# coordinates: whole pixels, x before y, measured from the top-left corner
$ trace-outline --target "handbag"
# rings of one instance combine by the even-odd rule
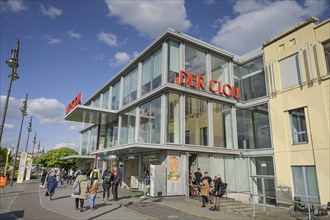
[[[80,187],[80,183],[79,181],[75,188],[73,188],[73,190],[72,194],[75,195],[80,195],[80,191],[81,191]]]

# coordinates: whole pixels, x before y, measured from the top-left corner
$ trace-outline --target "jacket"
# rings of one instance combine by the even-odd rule
[[[97,194],[98,186],[97,184],[93,184],[91,188],[90,186],[89,193],[92,195],[96,195]]]
[[[85,175],[78,175],[74,182],[73,187],[74,189],[79,183],[80,185],[80,194],[78,195],[71,194],[71,197],[76,198],[83,199],[87,199],[88,195],[88,185],[87,176]]]
[[[209,196],[210,184],[210,182],[213,180],[209,177],[203,177],[201,181],[201,195],[204,196]]]
[[[57,184],[55,175],[50,175],[48,179],[47,187],[47,191],[50,192],[55,188]]]
[[[92,180],[95,179],[99,179],[100,175],[99,171],[96,169],[94,169],[90,174],[89,178]],[[96,172],[97,172],[97,178],[93,178],[93,173]]]
[[[107,170],[105,170],[102,176],[103,184],[102,182],[102,187],[105,188],[110,188],[112,183],[114,179],[114,176],[112,172]],[[108,183],[107,184],[104,180],[106,175],[110,175],[110,182]]]

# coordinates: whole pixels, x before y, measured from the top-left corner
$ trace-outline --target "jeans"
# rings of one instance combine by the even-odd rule
[[[90,194],[90,208],[94,208],[95,206],[95,202],[96,194],[94,195]]]
[[[64,177],[61,177],[60,181],[61,179],[61,187],[65,186],[64,185]]]
[[[103,199],[105,199],[105,194],[107,194],[107,200],[109,200],[110,194],[110,187],[106,188],[103,188]]]
[[[118,201],[118,184],[113,184],[112,187],[112,192],[114,200],[114,201]]]

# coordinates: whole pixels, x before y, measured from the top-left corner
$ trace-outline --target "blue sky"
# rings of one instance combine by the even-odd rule
[[[33,130],[30,136],[29,151],[32,150],[32,140],[35,132],[45,150],[66,146],[78,150],[80,144],[79,123],[64,121],[65,108],[79,92],[83,92],[83,102],[87,99],[116,74],[133,58],[153,41],[158,36],[169,27],[173,28],[215,45],[230,52],[241,55],[260,46],[263,42],[311,16],[317,16],[321,21],[329,18],[329,2],[325,0],[301,0],[283,1],[261,0],[248,0],[236,1],[232,0],[156,1],[84,1],[80,0],[64,1],[47,1],[1,0],[0,58],[1,84],[1,118],[9,82],[8,74],[12,71],[4,62],[10,57],[17,38],[20,39],[19,64],[18,72],[20,79],[13,82],[2,143],[6,147],[15,147],[17,143],[21,116],[19,110],[26,93],[29,93],[28,108],[28,115],[25,119],[20,146],[20,151],[24,150],[27,137],[27,127],[31,114],[33,118]]]

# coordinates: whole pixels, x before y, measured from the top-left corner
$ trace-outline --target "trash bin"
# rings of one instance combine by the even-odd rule
[[[0,179],[0,187],[5,187],[7,184],[7,176],[1,176]]]

